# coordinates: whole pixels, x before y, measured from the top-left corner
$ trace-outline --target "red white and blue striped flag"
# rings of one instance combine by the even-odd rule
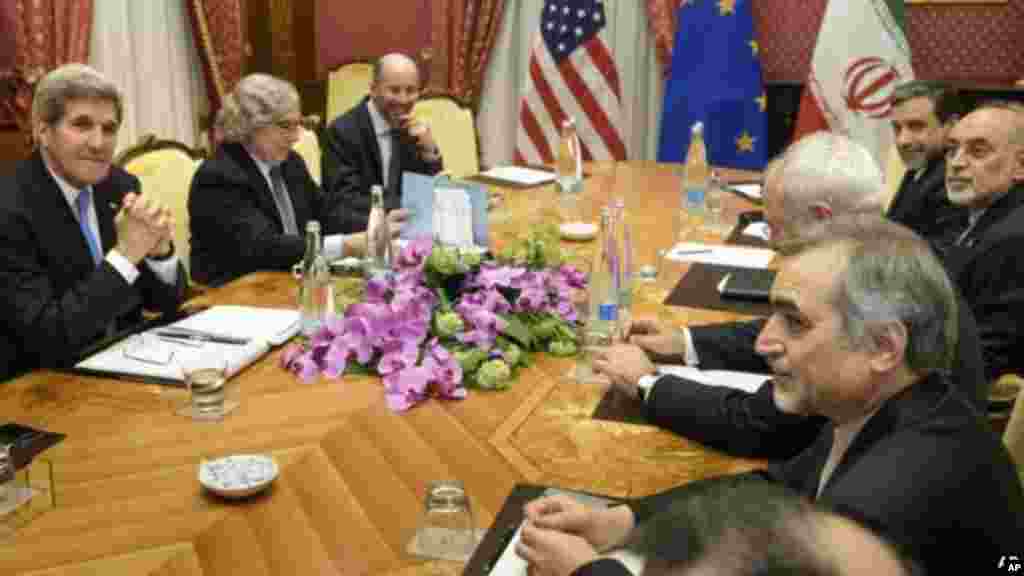
[[[624,160],[627,156],[621,117],[621,88],[615,63],[602,36],[606,26],[604,0],[546,0],[542,9],[540,31],[531,51],[527,91],[521,99],[514,161],[521,164],[551,163],[555,159],[561,122],[568,116],[575,117],[584,160]]]

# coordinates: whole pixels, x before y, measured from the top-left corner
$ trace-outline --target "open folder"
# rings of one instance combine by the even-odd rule
[[[299,331],[300,321],[298,310],[238,306],[215,306],[169,325],[157,327],[129,337],[83,359],[74,368],[76,372],[107,377],[140,380],[146,382],[180,386],[184,385],[180,365],[187,362],[190,356],[213,352],[222,356],[226,362],[228,377],[232,376],[267,353],[272,346],[284,343]]]

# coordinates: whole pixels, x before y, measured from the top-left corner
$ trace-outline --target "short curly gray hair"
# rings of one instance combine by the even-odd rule
[[[272,124],[289,113],[300,109],[299,95],[294,85],[287,81],[267,74],[251,74],[240,80],[233,91],[225,98],[220,115],[223,122],[225,141],[244,142],[248,140],[256,129]]]
[[[35,90],[32,106],[32,116],[33,124],[55,125],[63,118],[69,101],[81,99],[94,99],[110,101],[114,104],[118,123],[122,121],[123,113],[122,96],[116,85],[96,70],[84,64],[71,63],[61,66],[46,74],[40,81]]]

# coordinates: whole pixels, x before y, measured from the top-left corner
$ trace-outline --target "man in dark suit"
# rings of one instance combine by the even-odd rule
[[[142,307],[169,314],[175,311],[184,297],[185,277],[172,246],[174,223],[169,210],[139,195],[139,180],[111,164],[122,113],[121,94],[111,82],[89,67],[73,64],[51,71],[40,82],[34,94],[32,118],[38,148],[6,179],[0,201],[0,306],[5,323],[0,328],[0,380],[39,367],[69,366],[86,347],[107,335],[141,320]]]
[[[943,82],[915,80],[897,86],[893,93],[893,105],[890,116],[898,152],[907,170],[888,208],[887,217],[910,228],[931,242],[940,254],[952,243],[958,230],[962,230],[967,220],[967,210],[950,202],[945,191],[945,140],[950,128],[958,120],[961,112],[956,92]]]
[[[951,202],[969,210],[969,223],[959,233],[945,254],[945,264],[977,319],[982,351],[989,380],[1006,373],[1024,374],[1024,350],[1021,346],[1023,332],[1020,327],[1024,320],[1024,178],[1024,108],[1020,104],[993,102],[981,106],[958,122],[950,132],[947,151],[946,189]]]
[[[415,62],[403,54],[388,54],[374,64],[369,96],[358,105],[333,121],[326,131],[323,155],[324,190],[336,207],[332,213],[342,222],[340,231],[348,233],[366,230],[370,207],[370,190],[372,185],[383,185],[385,207],[390,210],[399,207],[401,202],[401,173],[408,172],[432,175],[442,171],[442,159],[428,125],[412,117],[411,113],[420,93],[419,71]]]
[[[676,376],[651,374],[649,355],[710,370],[721,369],[762,373],[770,372],[767,362],[755,351],[754,342],[767,321],[763,319],[674,329],[646,319],[637,319],[631,328],[630,345],[619,347],[618,362],[597,367],[607,373],[618,390],[631,397],[642,396],[648,421],[728,453],[750,457],[789,458],[804,449],[816,436],[825,420],[819,418],[785,414],[773,402],[773,381],[768,381],[753,393],[725,387],[709,386]],[[878,215],[883,191],[882,175],[869,152],[860,145],[840,135],[820,133],[801,140],[767,168],[765,183],[765,215],[775,244],[781,247],[797,239],[828,235],[835,216]],[[960,332],[953,366],[954,382],[971,404],[984,410],[988,382],[984,375],[975,322],[967,305],[958,309]]]
[[[212,158],[203,162],[192,180],[188,204],[192,246],[192,276],[201,283],[217,285],[257,270],[288,270],[304,256],[304,228],[311,219],[321,222],[324,253],[328,260],[365,252],[365,235],[340,235],[343,222],[313,180],[303,160],[292,148],[299,137],[301,124],[299,95],[291,83],[263,73],[246,76],[225,100],[220,115],[224,140]],[[404,211],[398,210],[389,214],[395,234],[399,231]]]
[[[995,559],[1020,543],[1024,528],[1024,493],[1009,455],[982,418],[955,391],[947,376],[957,338],[955,288],[927,243],[877,216],[872,226],[851,227],[852,234],[834,233],[824,242],[798,247],[782,260],[771,295],[775,311],[757,339],[757,351],[769,362],[775,375],[774,403],[786,413],[822,416],[828,421],[815,441],[796,457],[753,473],[752,478],[776,482],[867,527],[895,543],[929,573],[939,573],[960,560],[965,550],[979,558]],[[543,574],[627,574],[619,564],[595,561],[596,551],[622,544],[634,528],[679,499],[687,499],[701,484],[689,484],[611,508],[589,508],[561,495],[528,503],[519,552]],[[599,352],[597,362],[605,363],[614,352]],[[680,547],[686,545],[688,534],[679,534]]]

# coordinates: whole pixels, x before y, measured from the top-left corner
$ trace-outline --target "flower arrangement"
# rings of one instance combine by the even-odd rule
[[[519,368],[528,364],[531,352],[543,351],[563,357],[577,353],[576,333],[573,326],[578,319],[572,296],[587,287],[585,275],[560,261],[556,242],[553,249],[535,235],[499,259],[485,259],[481,252],[438,245],[428,238],[411,241],[399,251],[392,274],[367,280],[362,300],[347,306],[340,315],[329,317],[309,341],[289,347],[282,355],[282,366],[308,381],[321,375],[337,379],[347,372],[382,375],[388,407],[401,412],[432,396],[447,399],[464,399],[467,388],[502,389],[509,387]]]

